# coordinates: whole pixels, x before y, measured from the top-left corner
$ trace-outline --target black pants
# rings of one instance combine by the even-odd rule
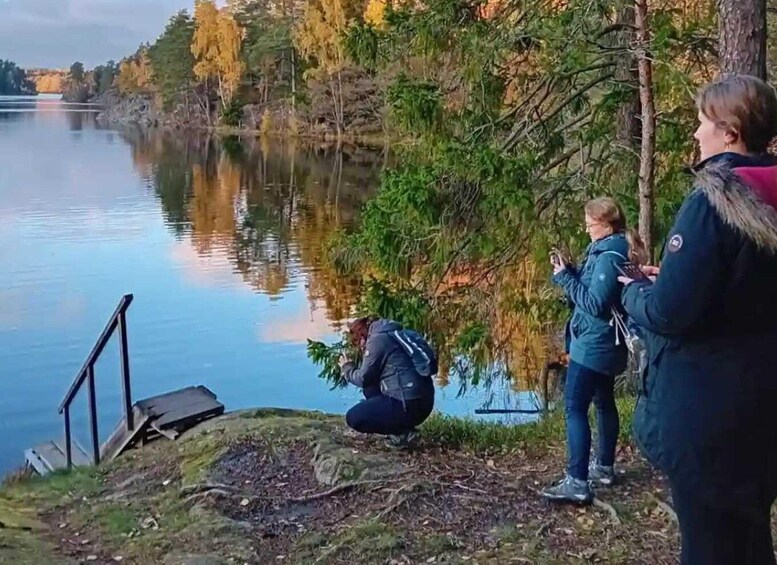
[[[770,526],[770,512],[773,500],[765,501],[755,515],[745,515],[729,510],[712,507],[704,501],[698,499],[674,484],[672,490],[673,503],[678,517],[681,535],[681,565],[772,565],[776,564]]]
[[[433,409],[434,397],[406,401],[404,407],[402,402],[393,398],[383,395],[378,387],[364,389],[365,400],[354,406],[347,412],[346,419],[347,425],[358,432],[365,433],[388,435],[398,435],[409,431],[424,422]]]

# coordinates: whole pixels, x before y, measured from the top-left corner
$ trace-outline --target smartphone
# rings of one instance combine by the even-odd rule
[[[638,266],[631,262],[626,262],[621,265],[616,264],[616,269],[624,276],[630,278],[635,281],[642,282],[652,282],[642,270]]]
[[[551,261],[555,264],[564,265],[568,263],[564,258],[562,254],[555,247],[550,252]]]

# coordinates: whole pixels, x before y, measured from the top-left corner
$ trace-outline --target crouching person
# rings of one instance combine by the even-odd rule
[[[340,359],[342,374],[347,381],[363,390],[365,399],[350,409],[346,415],[347,426],[360,433],[389,435],[388,444],[393,447],[408,447],[416,438],[416,427],[426,420],[432,411],[434,403],[434,385],[431,377],[437,373],[437,361],[435,353],[424,339],[417,332],[405,329],[395,321],[371,317],[357,318],[349,327],[349,339],[362,353],[362,360],[359,366],[344,356]]]

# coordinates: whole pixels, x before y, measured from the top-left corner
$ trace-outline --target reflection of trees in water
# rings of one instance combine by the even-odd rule
[[[71,131],[81,131],[85,128],[91,129],[95,129],[97,125],[96,120],[96,112],[90,111],[73,110],[64,112],[67,118],[68,128]]]
[[[362,204],[372,195],[385,159],[378,153],[350,148],[340,151],[328,146],[314,147],[273,140],[219,139],[211,135],[124,133],[130,143],[135,167],[159,198],[166,222],[178,238],[186,238],[200,256],[217,255],[226,257],[250,288],[277,298],[304,273],[310,306],[325,305],[327,318],[335,324],[349,316],[361,292],[360,281],[337,274],[326,257],[326,243],[337,230],[355,224]],[[439,322],[452,339],[475,318],[489,320],[487,348],[466,360],[456,357],[457,343],[440,344],[453,355],[443,352],[440,384],[447,384],[449,372],[456,378],[459,363],[480,365],[484,405],[509,406],[515,403],[515,390],[539,389],[538,379],[546,362],[558,358],[559,350],[549,337],[555,329],[547,312],[530,307],[535,303],[541,277],[535,264],[528,259],[503,276],[501,283],[476,283],[478,269],[473,265],[461,272],[451,272],[439,287],[440,301],[451,300],[450,307],[441,309]],[[498,305],[495,311],[473,313],[446,295],[459,285],[471,286],[471,292],[498,293],[500,300],[473,300],[468,302],[490,308]]]
[[[188,236],[198,254],[224,253],[250,287],[277,297],[303,272],[307,273],[309,300],[325,303],[329,320],[337,321],[347,317],[358,295],[357,282],[337,275],[326,261],[325,243],[337,229],[350,227],[358,218],[358,211],[376,187],[383,162],[382,154],[361,149],[304,146],[278,140],[239,140],[233,137],[222,140],[208,135],[175,135],[158,132],[146,133],[136,131],[123,134],[131,146],[134,166],[159,197],[167,224],[178,237]]]

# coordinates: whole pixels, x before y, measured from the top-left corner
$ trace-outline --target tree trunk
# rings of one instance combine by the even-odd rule
[[[767,80],[766,53],[767,26],[766,21],[766,0],[717,0],[719,20],[719,35],[718,44],[721,72],[752,75]]]
[[[616,15],[616,24],[623,26],[613,37],[613,47],[620,48],[615,53],[616,60],[615,79],[629,90],[618,110],[617,119],[617,130],[616,134],[619,144],[631,151],[636,155],[640,144],[640,98],[638,88],[639,80],[636,59],[631,48],[634,42],[635,11],[633,4],[619,8]]]
[[[647,19],[647,0],[637,0],[635,17],[636,27],[636,51],[638,67],[642,123],[641,124],[641,143],[639,177],[639,202],[640,206],[639,221],[639,231],[647,250],[651,261],[653,257],[654,190],[654,165],[655,131],[656,122],[653,87],[652,66],[648,51],[650,36]]]
[[[296,51],[293,46],[291,49],[291,75],[292,111],[296,119]]]
[[[338,138],[340,138],[344,127],[344,110],[343,91],[342,84],[341,71],[338,70],[337,77],[338,95],[339,115],[338,134]]]
[[[339,107],[337,90],[335,81],[330,77],[330,81],[329,81],[332,98],[337,138],[340,139],[341,133],[341,119],[339,113]]]

